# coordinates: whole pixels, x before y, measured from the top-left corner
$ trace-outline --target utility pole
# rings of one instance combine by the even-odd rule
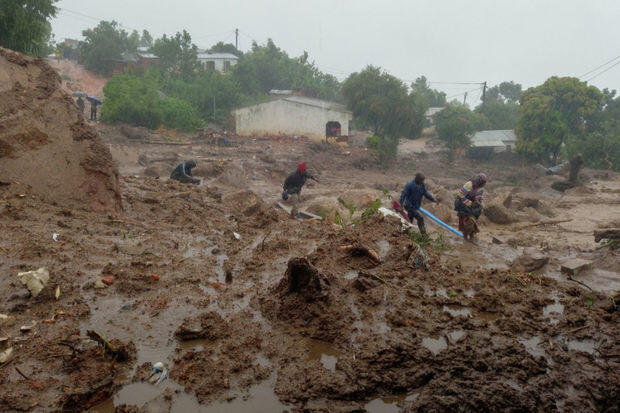
[[[487,83],[486,80],[483,84],[482,101],[483,106],[485,103],[486,91],[487,87]]]
[[[238,49],[238,39],[239,31],[237,27],[235,30],[235,48]]]
[[[215,117],[216,105],[215,96],[213,96],[213,118],[215,121]]]
[[[466,103],[467,94],[469,93],[465,92],[464,94],[463,105],[467,104]]]

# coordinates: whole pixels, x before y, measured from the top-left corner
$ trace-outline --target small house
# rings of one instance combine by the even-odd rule
[[[470,156],[475,157],[488,157],[495,153],[506,152],[511,152],[516,143],[516,136],[514,130],[488,130],[476,132],[470,139],[471,145],[469,152]]]
[[[205,69],[210,70],[217,70],[222,72],[228,71],[231,67],[236,65],[238,61],[238,57],[236,55],[229,53],[214,53],[202,52],[197,54],[197,58],[201,65],[203,65]]]
[[[353,118],[352,113],[344,105],[334,102],[301,96],[286,95],[282,98],[251,106],[238,109],[233,112],[237,134],[246,136],[255,135],[263,136],[268,135],[274,136],[278,133],[295,136],[305,136],[316,141],[324,140],[328,137],[349,136],[349,123]]]

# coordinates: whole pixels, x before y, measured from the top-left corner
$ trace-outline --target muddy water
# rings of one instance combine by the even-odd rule
[[[471,314],[471,309],[469,308],[454,304],[448,304],[443,306],[443,311],[449,313],[451,316],[456,317],[460,316],[467,317]]]
[[[316,360],[320,361],[324,368],[331,371],[335,371],[338,358],[342,356],[342,352],[338,350],[331,344],[320,340],[312,339],[306,339],[305,344],[308,351],[308,360]]]
[[[447,342],[444,336],[435,336],[433,337],[424,337],[422,340],[422,345],[430,351],[433,355],[437,355],[442,351],[447,349]]]
[[[364,407],[369,413],[384,413],[401,412],[399,405],[410,405],[418,399],[420,393],[414,392],[409,393],[405,393],[398,395],[387,397],[376,398],[367,403]]]

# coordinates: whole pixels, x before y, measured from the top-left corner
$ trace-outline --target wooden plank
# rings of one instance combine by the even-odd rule
[[[300,210],[298,211],[302,218],[308,219],[312,219],[323,220],[323,218],[317,215],[311,213],[304,210]],[[290,214],[292,209],[292,207],[286,205],[281,202],[277,202],[277,206],[284,210],[286,213]]]

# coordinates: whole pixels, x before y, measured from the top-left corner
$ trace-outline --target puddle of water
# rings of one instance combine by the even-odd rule
[[[430,351],[434,355],[436,355],[447,348],[447,344],[446,340],[444,336],[437,336],[435,337],[426,337],[422,339],[422,345]]]
[[[332,371],[335,371],[337,362],[339,357],[342,356],[342,352],[338,351],[332,344],[319,340],[313,339],[306,339],[306,346],[309,352],[308,360],[319,360],[325,369]]]
[[[528,353],[537,358],[543,356],[541,357],[546,357],[545,351],[541,350],[539,346],[542,341],[541,337],[535,336],[528,339],[522,338],[517,339],[525,348]]]
[[[500,313],[491,312],[485,311],[478,311],[475,316],[489,323],[491,323],[498,319],[502,317]]]
[[[460,316],[464,316],[466,317],[470,315],[471,313],[471,309],[458,305],[452,304],[448,304],[443,306],[443,311],[448,313],[454,317]]]
[[[400,410],[395,402],[388,403],[381,398],[376,399],[372,400],[364,406],[365,410],[370,413],[398,413]]]
[[[207,348],[213,347],[216,343],[207,339],[194,339],[196,340],[179,341],[177,348],[181,350],[187,350],[202,351]]]
[[[475,290],[473,289],[469,289],[464,291],[465,296],[469,298],[473,298],[475,295]]]
[[[583,352],[591,354],[595,354],[596,350],[597,343],[593,340],[568,340],[568,349],[570,350]]]
[[[445,298],[448,298],[448,295],[445,289],[444,288],[440,288],[436,290],[429,290],[425,291],[425,295],[430,297],[437,296]]]
[[[464,330],[456,330],[449,332],[448,335],[449,340],[451,343],[455,343],[459,341],[464,338],[466,334]]]
[[[549,317],[552,313],[556,313],[557,314],[562,315],[564,310],[564,305],[563,305],[557,301],[553,304],[548,305],[543,308],[543,313],[544,317]]]
[[[350,280],[354,279],[358,276],[358,272],[356,271],[348,271],[350,272],[346,272],[343,276],[346,280]]]

